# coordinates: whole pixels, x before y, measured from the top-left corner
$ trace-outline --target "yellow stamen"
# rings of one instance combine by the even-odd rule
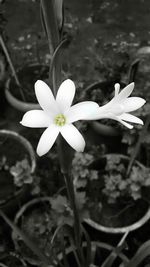
[[[64,126],[66,122],[66,119],[64,115],[62,114],[57,114],[54,119],[54,123],[58,126]]]

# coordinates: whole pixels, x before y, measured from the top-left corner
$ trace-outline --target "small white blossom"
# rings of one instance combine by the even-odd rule
[[[120,84],[115,84],[115,95],[112,100],[103,106],[98,108],[94,113],[94,114],[91,113],[90,119],[93,120],[105,119],[106,118],[116,120],[118,121],[130,129],[134,127],[130,124],[126,122],[128,122],[142,124],[143,126],[143,121],[137,117],[133,115],[132,115],[128,113],[138,109],[144,105],[146,101],[142,98],[138,97],[129,97],[129,96],[132,92],[134,88],[134,84],[133,82],[128,85],[119,93],[120,88]]]
[[[85,101],[71,106],[75,93],[75,86],[72,80],[66,79],[60,86],[57,93],[56,100],[54,97],[51,90],[45,82],[38,80],[35,84],[35,93],[42,110],[32,110],[25,113],[21,122],[20,123],[24,126],[35,128],[47,128],[43,133],[39,141],[37,148],[37,153],[40,157],[45,154],[50,150],[59,134],[60,133],[72,148],[79,152],[83,151],[85,146],[85,142],[83,137],[77,129],[72,123],[79,120],[84,119],[88,119],[89,114],[99,107],[95,102],[89,101]]]

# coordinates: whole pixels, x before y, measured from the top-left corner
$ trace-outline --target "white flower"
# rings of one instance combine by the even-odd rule
[[[143,126],[143,121],[135,116],[128,113],[138,109],[144,105],[146,101],[142,98],[138,97],[128,97],[132,92],[134,88],[134,84],[133,82],[128,85],[119,93],[120,88],[120,84],[115,84],[115,95],[112,100],[103,106],[98,108],[94,113],[95,114],[91,114],[90,119],[93,120],[103,119],[106,118],[116,120],[118,121],[130,129],[134,127],[130,124],[126,122],[128,122],[142,124]]]
[[[38,80],[35,84],[35,93],[38,101],[40,105],[43,110],[32,110],[25,113],[21,122],[20,123],[25,126],[33,128],[47,128],[43,133],[39,141],[37,148],[37,153],[40,157],[45,154],[50,150],[54,143],[59,133],[63,136],[70,146],[79,152],[83,151],[85,146],[85,142],[83,137],[77,129],[72,123],[79,120],[83,119],[87,119],[90,113],[95,110],[99,106],[95,102],[89,101],[82,102],[71,106],[75,93],[75,87],[74,82],[68,79],[63,82],[60,86],[57,93],[56,100],[54,97],[51,90],[45,82]]]

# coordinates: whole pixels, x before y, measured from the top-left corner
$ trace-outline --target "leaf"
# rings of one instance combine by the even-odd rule
[[[149,176],[146,180],[144,185],[146,186],[150,186],[150,178]]]
[[[82,209],[84,205],[86,202],[86,193],[84,192],[77,192],[75,193],[76,197],[76,202],[79,209]]]
[[[125,267],[138,267],[140,263],[142,263],[143,260],[148,256],[150,256],[150,241],[146,241],[144,244],[143,243],[141,247],[140,247],[135,255]]]
[[[66,210],[66,206],[68,206],[68,202],[66,197],[61,195],[57,195],[59,196],[50,199],[50,202],[53,210],[58,211],[56,212],[61,213],[65,211]]]
[[[55,10],[57,19],[58,27],[60,31],[61,31],[63,24],[64,19],[63,16],[63,0],[55,0],[54,3]]]
[[[97,180],[99,178],[98,173],[98,171],[97,170],[94,170],[90,171],[90,180]]]

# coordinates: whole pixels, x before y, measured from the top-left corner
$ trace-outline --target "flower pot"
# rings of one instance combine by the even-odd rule
[[[46,80],[48,77],[48,70],[49,72],[48,66],[44,65],[41,65],[37,63],[35,63],[25,66],[17,71],[17,75],[19,80],[21,84],[21,88],[17,85],[13,76],[8,79],[6,83],[5,94],[7,100],[11,106],[20,111],[25,112],[34,109],[40,109],[39,103],[38,105],[37,102],[34,90],[34,83],[39,79]]]
[[[113,251],[114,247],[106,243],[92,241],[91,243],[91,247],[92,261],[90,266],[101,266],[106,259],[111,253]],[[121,251],[116,257],[112,265],[110,266],[115,267],[119,267],[121,263],[125,263],[124,264],[123,266],[128,263],[129,260],[128,259]],[[73,267],[77,267],[78,265],[74,256],[73,250],[72,247],[71,247],[66,250],[66,254],[69,265],[69,266]],[[63,256],[61,253],[58,255],[59,261],[63,262]],[[86,251],[87,245],[85,241],[83,244],[83,246],[85,254],[86,256]],[[59,267],[59,263],[57,266]]]
[[[24,183],[22,186],[19,186],[14,183],[14,176],[13,176],[11,171],[14,169],[11,168],[17,165],[14,165],[20,162],[25,163],[27,163],[28,170],[31,175],[34,172],[36,165],[35,155],[32,147],[30,143],[23,137],[17,133],[12,131],[6,130],[0,130],[0,143],[1,147],[0,152],[0,208],[4,210],[2,211],[8,212],[12,212],[14,207],[15,209],[19,204],[22,199],[22,201],[28,198],[29,192],[29,185]],[[26,171],[26,167],[25,166],[24,172]]]
[[[11,266],[20,267],[25,267],[23,266],[27,267],[26,263],[25,262],[19,255],[15,254],[15,252],[9,252],[9,254],[4,256],[4,258],[3,256],[1,260],[0,258],[0,267],[7,267]]]
[[[83,156],[81,153],[77,153],[73,161],[73,166],[74,184],[77,196],[78,205],[83,215],[87,210],[88,214],[84,220],[88,224],[98,230],[108,233],[123,233],[127,231],[132,231],[140,227],[150,219],[150,210],[148,202],[145,198],[146,191],[149,190],[150,179],[149,170],[143,165],[137,161],[133,165],[130,175],[126,176],[126,172],[129,161],[129,157],[118,154],[108,154],[103,156],[97,160],[93,160],[93,156],[86,153]]]
[[[52,253],[58,254],[60,252],[59,248],[59,244],[56,238],[55,243],[52,247],[51,241],[55,230],[57,226],[52,217],[51,208],[50,197],[40,197],[42,198],[37,198],[30,201],[23,205],[17,213],[15,217],[14,222],[28,237],[30,239],[38,246],[41,250],[45,254],[52,259]],[[18,251],[28,263],[36,266],[40,266],[41,262],[35,254],[28,248],[20,237],[14,232],[12,232],[12,239],[14,243],[16,251]]]

